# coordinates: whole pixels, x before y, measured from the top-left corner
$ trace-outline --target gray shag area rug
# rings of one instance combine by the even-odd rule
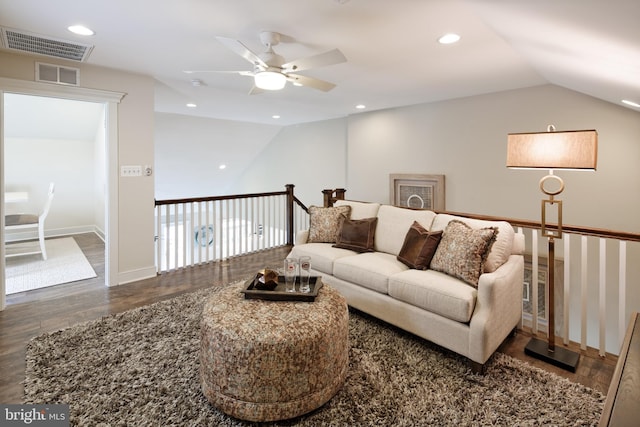
[[[472,374],[464,359],[426,341],[357,312],[350,312],[350,354],[349,373],[343,388],[324,406],[304,416],[271,425],[333,426],[574,426],[597,425],[605,397],[600,393],[497,352],[489,361],[485,375]],[[210,405],[201,393],[199,379],[199,321],[201,310],[208,296],[221,288],[211,288],[34,338],[28,345],[25,387],[25,404],[63,403],[70,404],[71,425],[110,426],[240,426],[249,424],[225,415]]]

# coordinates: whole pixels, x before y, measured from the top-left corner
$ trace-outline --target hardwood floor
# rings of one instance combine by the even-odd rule
[[[124,285],[109,288],[104,285],[104,243],[93,233],[74,236],[98,275],[93,279],[7,296],[7,308],[0,312],[0,404],[22,403],[26,346],[30,339],[41,334],[83,322],[174,297],[181,294],[212,286],[217,286],[245,278],[267,266],[279,266],[289,251],[288,247],[265,251],[228,260],[162,274],[156,277]],[[615,357],[600,358],[595,351],[584,352],[575,374],[554,367],[525,355],[524,348],[530,337],[526,332],[520,332],[514,337],[508,338],[498,350],[514,357],[577,382],[606,393],[612,378],[616,361]]]

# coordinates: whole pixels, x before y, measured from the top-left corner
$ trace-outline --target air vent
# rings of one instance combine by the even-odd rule
[[[81,44],[71,41],[44,36],[23,31],[6,28],[0,28],[0,35],[3,47],[9,49],[24,52],[48,56],[81,62],[86,61],[94,46]]]
[[[80,70],[76,68],[67,67],[44,63],[36,62],[36,81],[68,85],[79,86],[79,74]]]

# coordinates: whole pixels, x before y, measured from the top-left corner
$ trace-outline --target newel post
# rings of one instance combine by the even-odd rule
[[[294,239],[294,185],[292,184],[285,185],[287,194],[286,209],[287,241],[287,245],[293,245]]]
[[[346,189],[339,188],[334,190],[328,189],[322,190],[323,195],[324,199],[324,207],[332,207],[336,200],[344,200]],[[335,197],[334,195],[335,192]]]
[[[323,206],[326,207],[331,207],[333,206],[333,202],[332,198],[333,190],[329,189],[324,189],[326,190],[322,190],[323,196]]]

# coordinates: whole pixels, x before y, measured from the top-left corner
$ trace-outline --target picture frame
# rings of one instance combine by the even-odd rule
[[[436,211],[445,211],[445,175],[425,174],[390,174],[390,204],[397,206],[418,209],[426,209]]]

